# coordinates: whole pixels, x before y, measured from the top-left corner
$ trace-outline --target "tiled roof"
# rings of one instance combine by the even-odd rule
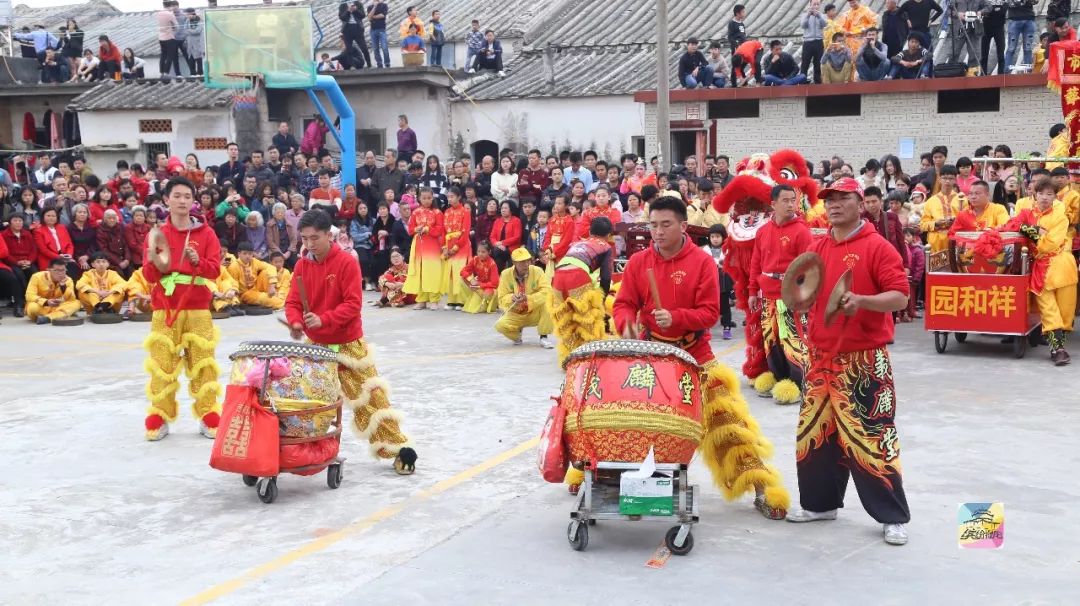
[[[226,107],[231,103],[232,91],[225,89],[215,89],[207,88],[200,79],[185,78],[168,80],[134,80],[117,82],[107,81],[73,99],[69,105],[70,109],[78,111],[101,110],[132,110],[147,109],[164,110],[205,109]]]

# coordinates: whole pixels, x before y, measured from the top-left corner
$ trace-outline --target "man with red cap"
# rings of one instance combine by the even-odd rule
[[[789,522],[833,521],[843,503],[849,473],[853,478],[864,509],[882,525],[885,542],[896,546],[907,543],[906,523],[911,519],[902,484],[898,436],[894,421],[897,398],[886,344],[893,339],[892,313],[905,308],[910,290],[902,260],[894,247],[878,234],[871,223],[863,219],[863,191],[854,179],[844,177],[822,192],[831,226],[830,236],[817,239],[809,249],[821,256],[824,265],[823,285],[810,312],[808,343],[809,361],[797,433],[796,454],[801,510],[788,514]],[[851,272],[850,286],[839,300],[837,317],[826,319],[831,292],[847,271]]]

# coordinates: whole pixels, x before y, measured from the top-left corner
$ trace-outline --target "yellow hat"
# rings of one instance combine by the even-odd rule
[[[519,262],[528,261],[532,259],[532,255],[527,249],[523,247],[519,247],[512,252],[511,257],[512,261]]]

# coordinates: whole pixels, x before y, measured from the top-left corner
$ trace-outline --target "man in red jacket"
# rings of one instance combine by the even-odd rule
[[[779,404],[795,404],[800,402],[806,353],[800,334],[805,328],[805,315],[791,313],[781,299],[781,283],[790,263],[810,247],[812,235],[802,218],[796,215],[797,196],[793,187],[782,184],[774,187],[771,194],[773,213],[772,218],[758,231],[751,259],[749,283],[749,304],[753,309],[760,305],[762,309],[761,326],[769,372],[759,375],[754,382],[754,387],[760,397],[772,397]]]
[[[897,398],[886,344],[893,339],[893,325],[890,314],[906,307],[909,287],[901,257],[867,220],[861,219],[863,193],[855,179],[843,178],[821,193],[832,228],[830,236],[817,239],[810,249],[820,255],[824,264],[823,286],[811,311],[809,339],[809,365],[806,378],[806,388],[797,431],[796,456],[802,510],[790,513],[788,522],[834,520],[842,504],[849,473],[853,478],[864,509],[882,525],[886,544],[901,545],[907,542],[906,524],[911,517],[902,484],[898,437],[894,420]],[[827,324],[825,320],[826,308],[832,287],[848,269],[852,272],[852,286],[841,300],[840,313]]]
[[[624,338],[641,338],[670,344],[681,348],[693,355],[702,368],[704,434],[700,443],[703,457],[725,498],[732,500],[754,488],[756,494],[754,506],[769,519],[782,519],[786,514],[790,498],[776,469],[764,463],[771,451],[771,445],[762,435],[741,394],[736,373],[716,360],[710,346],[710,331],[719,319],[719,278],[714,259],[686,237],[687,221],[686,205],[676,195],[664,195],[650,203],[649,217],[652,246],[630,257],[613,308],[615,327]],[[654,271],[662,307],[654,307],[648,276],[649,270]]]
[[[212,321],[210,309],[214,284],[220,273],[221,257],[219,240],[210,228],[191,217],[190,210],[195,201],[195,186],[184,177],[171,178],[163,192],[170,218],[160,226],[169,244],[169,268],[163,272],[151,261],[158,251],[148,249],[154,244],[148,240],[142,276],[153,285],[151,304],[153,310],[151,332],[144,343],[149,355],[146,365],[150,378],[147,390],[151,403],[145,422],[147,441],[159,441],[169,434],[169,423],[176,421],[179,365],[182,349],[195,414],[200,420],[200,433],[211,440],[215,437],[220,415],[219,396],[222,390],[218,378],[220,370],[215,360],[215,348],[221,336]]]
[[[360,437],[369,441],[372,454],[380,458],[394,458],[394,470],[403,476],[414,473],[417,455],[410,441],[399,428],[401,414],[391,408],[388,398],[389,384],[377,374],[372,356],[363,337],[361,310],[363,304],[361,271],[358,262],[333,242],[330,233],[332,223],[329,215],[322,210],[308,210],[299,221],[298,229],[306,254],[298,260],[293,272],[293,281],[285,305],[285,314],[295,341],[305,336],[312,342],[331,349],[339,353],[339,375],[342,388],[354,410],[354,426]]]

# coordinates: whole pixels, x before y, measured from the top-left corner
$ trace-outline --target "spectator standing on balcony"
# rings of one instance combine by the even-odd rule
[[[822,58],[822,79],[824,84],[840,84],[850,81],[853,70],[852,54],[844,39],[844,33],[839,31],[834,34],[830,45]]]
[[[849,10],[840,17],[837,24],[846,35],[847,43],[854,56],[857,55],[864,39],[864,34],[869,28],[877,26],[878,17],[870,8],[864,5],[858,0],[848,0],[848,6]]]
[[[399,38],[403,39],[410,35],[410,30],[412,26],[416,26],[417,32],[421,33],[425,31],[425,23],[418,17],[418,12],[415,6],[408,6],[406,9],[406,17],[399,26]]]
[[[733,17],[728,24],[727,39],[729,46],[733,52],[748,39],[745,25],[746,9],[745,5],[741,4],[736,4],[733,8]]]
[[[203,76],[203,64],[205,56],[205,46],[204,27],[199,14],[193,8],[189,8],[184,10],[187,20],[186,31],[187,35],[186,40],[186,51],[191,75],[196,76]]]
[[[920,34],[920,45],[924,48],[929,48],[931,42],[930,29],[930,24],[944,14],[944,10],[940,4],[934,0],[907,0],[900,7],[901,16],[905,19],[909,30]]]
[[[841,30],[837,21],[838,10],[835,4],[825,4],[823,11],[826,18],[826,25],[823,32],[823,38],[826,49],[831,44],[835,34]]]
[[[712,80],[711,85],[717,88],[723,88],[727,85],[729,70],[728,62],[722,54],[721,42],[715,41],[710,44],[709,51],[708,66],[712,73]]]
[[[1022,44],[1023,50],[1023,65],[1029,69],[1033,61],[1032,55],[1037,31],[1035,20],[1035,0],[1011,0],[1007,9],[1008,30],[1007,55],[1003,74],[1008,74],[1016,64],[1018,46]]]
[[[813,75],[814,82],[819,85],[822,81],[821,76],[821,59],[824,53],[824,31],[828,22],[821,12],[820,5],[820,0],[812,0],[802,18],[801,25],[803,33],[802,58],[800,72],[809,77],[809,69],[812,65],[814,70]]]
[[[426,33],[426,37],[430,51],[428,58],[430,66],[441,66],[443,49],[445,44],[445,31],[441,19],[441,12],[438,10],[433,10]]]
[[[39,63],[44,63],[46,50],[54,49],[59,45],[59,40],[52,34],[47,31],[44,25],[36,24],[34,32],[23,32],[14,34],[14,40],[32,42]]]
[[[61,36],[61,53],[69,65],[69,69],[73,72],[75,71],[75,65],[84,52],[84,33],[79,27],[75,20],[69,18],[65,26],[60,28]]]
[[[176,44],[178,57],[177,61],[178,65],[181,57],[187,65],[190,74],[194,74],[194,67],[187,49],[187,45],[188,23],[187,14],[181,11],[178,3],[174,2],[172,6],[173,13],[177,20],[177,25],[175,33]]]
[[[783,43],[779,40],[774,40],[770,42],[771,57],[768,59],[764,81],[765,86],[787,86],[807,83],[807,77],[799,71],[799,67],[792,56],[788,53],[783,51]]]
[[[386,21],[389,10],[387,3],[380,1],[375,1],[370,4],[367,10],[367,16],[370,23],[372,43],[372,50],[378,68],[390,67],[390,61],[386,28]]]
[[[170,71],[174,71],[176,76],[180,76],[178,45],[176,38],[176,32],[179,26],[178,21],[172,9],[173,5],[172,0],[164,0],[162,9],[157,12],[155,16],[158,31],[157,37],[161,54],[159,62],[159,72],[164,77],[169,75]]]
[[[891,64],[886,46],[878,40],[878,31],[877,27],[871,27],[864,33],[864,42],[856,59],[856,69],[860,81],[878,81],[884,79],[889,73],[891,69]]]
[[[974,70],[981,65],[983,74],[988,74],[987,58],[991,37],[989,28],[991,24],[985,0],[952,0],[949,7],[949,31],[950,40],[949,63],[956,63],[960,61],[962,53],[966,50],[969,70]],[[1004,52],[1003,33],[1000,50],[1002,58],[999,63],[1003,63]],[[1004,11],[1001,10],[1001,27],[1004,28]],[[980,60],[979,52],[980,45],[983,53]]]
[[[475,58],[475,66],[469,66],[479,70],[485,69],[496,71],[499,77],[504,77],[502,53],[503,53],[501,42],[496,39],[494,30],[488,29],[484,35],[484,45]]]
[[[471,28],[466,37],[467,51],[465,63],[468,73],[474,73],[474,58],[480,54],[484,47],[485,43],[485,36],[480,27],[480,22],[474,18],[471,23]]]
[[[764,50],[763,44],[757,40],[748,40],[737,48],[732,57],[731,66],[732,87],[740,87],[748,85],[752,76],[759,84],[763,82],[762,61]]]
[[[930,77],[932,68],[932,60],[928,51],[921,46],[921,37],[917,31],[909,34],[907,42],[907,49],[892,58],[892,66],[889,77],[891,79],[917,79]]]
[[[114,44],[110,40],[105,34],[99,37],[99,50],[98,57],[100,61],[99,68],[101,72],[102,79],[118,79],[121,72],[121,67],[122,57],[120,49]]]
[[[693,89],[699,87],[708,88],[712,82],[712,72],[705,57],[699,50],[699,41],[692,37],[687,40],[685,53],[680,57],[678,65],[678,75],[679,81],[686,89]]]
[[[962,15],[966,12],[979,12],[983,14],[982,21],[983,28],[979,61],[984,75],[990,75],[989,61],[990,43],[994,43],[997,62],[996,73],[1003,74],[1008,72],[1004,69],[1005,61],[1005,33],[1007,10],[1005,3],[996,3],[991,5],[985,0],[951,0],[950,5],[955,6],[958,15]]]
[[[418,148],[417,137],[415,131],[409,127],[408,117],[404,114],[398,115],[398,122],[399,128],[397,132],[397,150],[400,158],[408,159],[415,153]]]
[[[897,0],[887,0],[885,10],[881,16],[881,39],[885,43],[889,58],[903,51],[909,31],[907,20],[898,7]]]
[[[359,0],[351,2],[343,2],[339,7],[339,19],[342,23],[342,37],[344,41],[346,50],[356,47],[363,56],[363,63],[359,64],[359,68],[371,66],[371,59],[364,33],[364,10]]]

